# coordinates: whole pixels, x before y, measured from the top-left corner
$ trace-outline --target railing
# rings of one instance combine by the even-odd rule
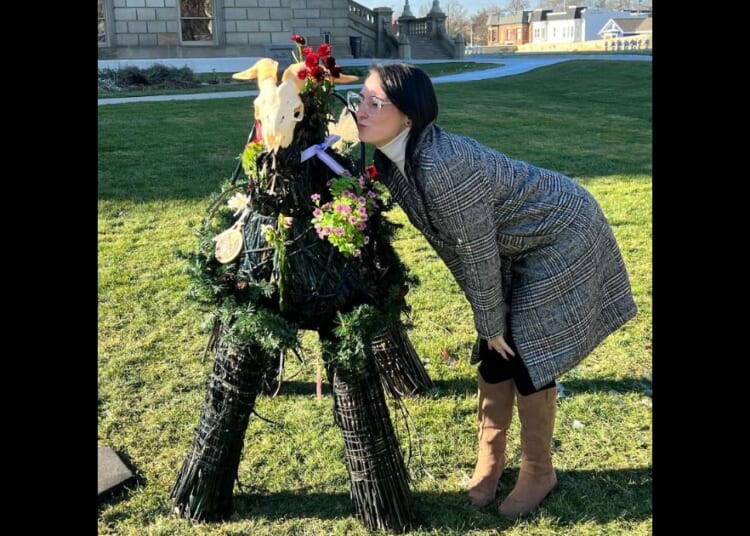
[[[350,16],[355,16],[370,24],[375,24],[375,16],[373,11],[366,7],[353,1],[354,0],[348,0],[348,8]]]
[[[400,31],[404,31],[405,35],[431,35],[432,27],[432,21],[424,18],[410,21],[400,25]],[[405,28],[401,27],[405,26]]]

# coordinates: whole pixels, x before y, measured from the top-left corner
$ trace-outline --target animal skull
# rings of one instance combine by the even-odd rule
[[[295,125],[304,118],[304,107],[299,94],[305,82],[296,77],[299,69],[304,67],[304,63],[293,64],[285,71],[280,85],[276,87],[278,62],[267,58],[263,58],[250,68],[242,72],[233,74],[233,78],[243,80],[258,78],[259,94],[254,101],[254,113],[256,120],[260,120],[263,140],[267,148],[275,153],[280,148],[288,147],[292,143]]]

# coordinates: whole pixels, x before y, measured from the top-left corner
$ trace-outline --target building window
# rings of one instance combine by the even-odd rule
[[[214,35],[214,2],[211,0],[180,0],[179,4],[180,8],[181,43],[185,44],[213,44],[215,40]]]
[[[98,0],[98,46],[107,46],[107,26],[106,22],[104,0]]]

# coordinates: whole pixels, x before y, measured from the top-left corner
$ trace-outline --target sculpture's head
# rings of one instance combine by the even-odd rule
[[[281,85],[276,86],[278,62],[268,58],[262,58],[247,70],[234,74],[233,78],[240,80],[258,79],[259,94],[254,101],[254,111],[255,119],[260,121],[263,140],[267,148],[275,152],[280,148],[288,147],[292,143],[295,126],[304,118],[304,107],[299,94],[305,83],[296,75],[305,63],[296,63],[289,66],[284,72]]]

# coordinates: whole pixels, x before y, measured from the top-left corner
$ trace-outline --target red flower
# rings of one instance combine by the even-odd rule
[[[306,47],[302,49],[302,54],[306,56],[312,53],[312,47]]]
[[[314,65],[310,70],[310,76],[317,80],[318,82],[323,81],[325,77],[325,73],[322,68],[318,65]]]
[[[331,46],[327,43],[324,43],[319,46],[318,51],[318,56],[325,58],[325,57],[330,55],[331,50]]]
[[[305,60],[305,64],[308,68],[312,68],[318,65],[319,61],[319,59],[317,55],[311,53],[306,56]]]
[[[369,165],[365,167],[365,171],[371,180],[376,180],[378,176],[378,172],[375,166],[376,165]]]
[[[330,73],[333,78],[338,78],[342,73],[342,69],[340,66],[336,65],[334,66],[329,68]]]
[[[305,68],[301,68],[297,73],[297,77],[301,80],[305,80],[308,76],[310,74],[308,70]]]
[[[304,46],[306,43],[306,41],[304,37],[300,35],[296,34],[294,34],[290,39],[300,45]]]

